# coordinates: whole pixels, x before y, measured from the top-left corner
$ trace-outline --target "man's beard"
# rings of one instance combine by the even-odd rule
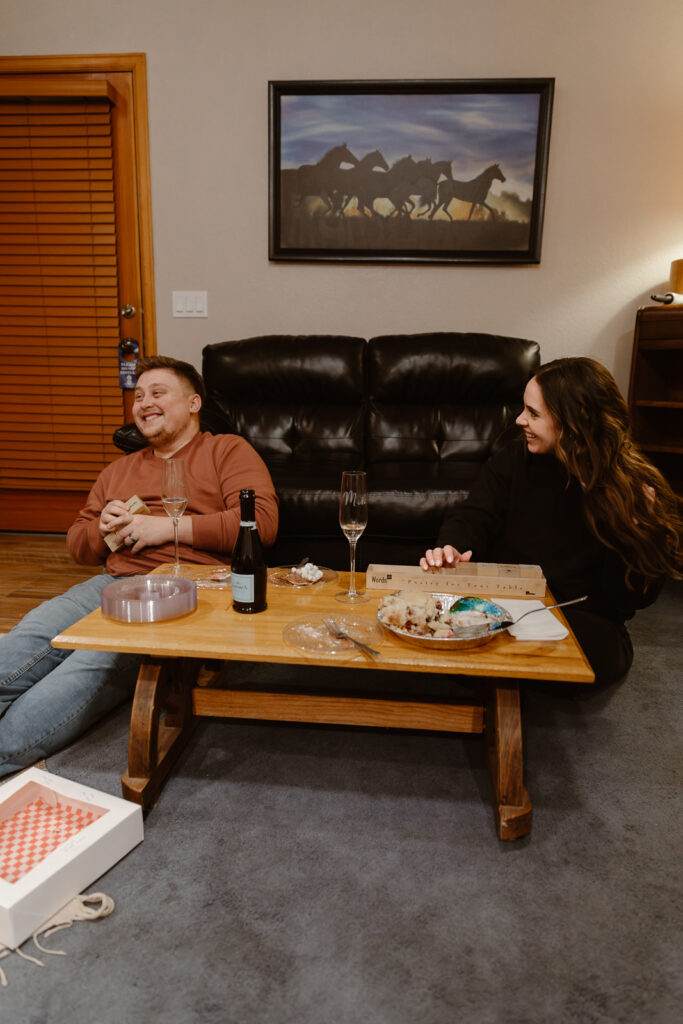
[[[169,430],[163,421],[155,425],[150,425],[149,429],[142,429],[147,425],[143,423],[141,427],[138,423],[138,428],[149,444],[166,444],[173,441],[179,432],[178,430],[174,431]]]
[[[173,440],[174,440],[176,433],[170,431],[162,425],[154,432],[149,434],[143,433],[143,435],[150,444],[166,444]]]

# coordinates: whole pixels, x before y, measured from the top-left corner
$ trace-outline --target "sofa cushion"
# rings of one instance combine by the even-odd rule
[[[369,412],[368,446],[370,464],[387,461],[394,464],[402,462],[443,462],[476,461],[479,465],[489,457],[494,440],[519,412],[519,406],[489,404],[478,406],[469,404],[436,406],[404,404],[372,403]]]
[[[279,534],[303,537],[317,536],[332,537],[341,536],[339,525],[339,499],[341,478],[343,470],[359,468],[358,460],[341,453],[330,453],[325,458],[275,457],[268,458],[267,462],[279,500]]]
[[[514,420],[520,409],[524,386],[541,361],[538,343],[521,339],[474,333],[435,332],[422,334],[377,336],[368,343],[369,424],[366,442],[367,464],[411,462],[485,461],[491,453],[495,440]]]
[[[365,391],[365,340],[356,337],[320,335],[276,335],[224,342],[206,346],[203,351],[203,375],[207,390],[206,413],[224,424],[223,429],[243,435],[266,460],[294,455],[304,458],[316,458],[333,454],[362,459],[364,447]]]
[[[468,495],[472,485],[481,470],[480,461],[462,461],[454,462],[418,462],[407,466],[405,461],[375,463],[368,468],[368,534],[376,538],[401,536],[433,540],[438,532],[445,514],[450,506],[462,503]]]

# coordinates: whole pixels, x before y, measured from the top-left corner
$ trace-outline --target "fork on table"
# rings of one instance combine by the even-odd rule
[[[376,659],[380,657],[380,652],[370,647],[354,637],[347,632],[333,619],[324,619],[323,622],[327,629],[337,638],[343,638],[348,640],[361,650],[369,655],[371,658]]]

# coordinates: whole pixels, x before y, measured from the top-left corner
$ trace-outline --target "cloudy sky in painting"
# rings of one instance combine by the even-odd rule
[[[281,95],[281,169],[317,162],[334,146],[344,142],[358,159],[378,147],[389,165],[409,154],[415,159],[451,160],[454,178],[467,181],[493,163],[499,163],[507,179],[504,185],[496,181],[494,191],[508,190],[527,200],[532,194],[540,99],[538,94],[488,94],[434,95],[414,93],[410,94]]]

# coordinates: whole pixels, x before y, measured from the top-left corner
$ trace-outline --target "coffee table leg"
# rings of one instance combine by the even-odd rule
[[[505,840],[515,839],[529,833],[531,828],[532,805],[523,783],[523,765],[522,726],[519,687],[514,685],[492,685],[485,721],[485,729],[499,838]]]
[[[166,775],[184,747],[196,721],[192,712],[192,687],[200,675],[201,662],[189,659],[159,658],[148,656],[143,659],[139,672],[132,708],[129,741],[128,772],[122,776],[122,791],[125,798],[142,805],[146,810],[155,803]]]

